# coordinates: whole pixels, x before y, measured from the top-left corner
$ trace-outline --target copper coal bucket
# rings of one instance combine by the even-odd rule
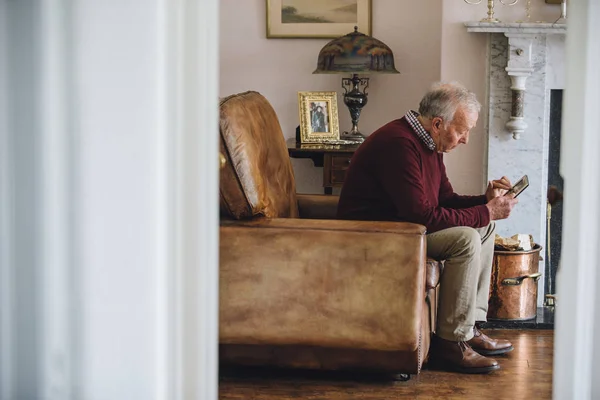
[[[535,318],[537,311],[537,297],[538,287],[537,283],[542,274],[538,272],[540,259],[539,254],[542,248],[537,243],[531,251],[495,251],[493,260],[488,313],[488,319],[505,320],[525,320]]]

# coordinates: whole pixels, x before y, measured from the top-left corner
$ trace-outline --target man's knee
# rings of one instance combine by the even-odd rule
[[[457,250],[460,254],[469,255],[475,254],[480,252],[481,246],[481,237],[479,233],[476,229],[469,227],[461,227],[457,229],[455,245]]]

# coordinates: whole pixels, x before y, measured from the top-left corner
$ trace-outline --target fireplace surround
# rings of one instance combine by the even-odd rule
[[[546,248],[547,217],[547,197],[550,139],[551,89],[564,89],[564,52],[566,24],[536,23],[500,23],[466,22],[468,32],[488,35],[486,98],[487,108],[482,111],[487,139],[486,174],[489,181],[505,175],[515,182],[527,173],[531,185],[519,197],[519,203],[509,219],[497,221],[497,234],[504,236],[511,236],[518,233],[532,234],[536,242]],[[545,259],[540,264],[540,271],[544,274],[538,283],[538,306],[543,306],[546,289],[546,268]]]

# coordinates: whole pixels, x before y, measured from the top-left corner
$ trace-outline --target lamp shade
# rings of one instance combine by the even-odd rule
[[[365,74],[372,73],[400,73],[395,69],[393,53],[391,49],[381,41],[357,31],[357,26],[353,32],[335,39],[326,44],[321,50],[318,56],[318,64],[316,69],[312,74],[343,73]]]

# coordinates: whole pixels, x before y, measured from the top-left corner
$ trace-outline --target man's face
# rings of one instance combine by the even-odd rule
[[[446,153],[456,148],[460,144],[467,144],[468,142],[470,131],[475,127],[478,117],[478,112],[474,111],[468,111],[461,107],[456,112],[453,121],[446,126],[443,121],[437,127],[434,120],[434,129],[438,130],[437,135],[439,139],[436,143],[438,152],[444,152]]]

